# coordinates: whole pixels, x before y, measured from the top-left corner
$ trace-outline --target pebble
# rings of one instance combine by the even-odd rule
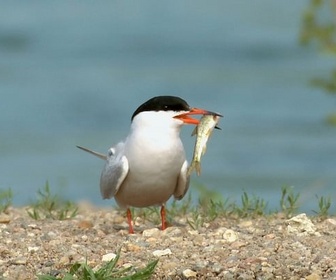
[[[48,236],[52,238],[57,236],[55,232],[51,231],[49,231],[48,234]]]
[[[246,227],[245,228],[253,226],[253,222],[250,220],[244,220],[246,221],[242,221],[239,225],[242,227]]]
[[[83,220],[78,223],[78,227],[82,229],[89,229],[93,227],[93,223],[91,221],[85,220]]]
[[[199,232],[196,230],[190,230],[187,232],[191,235],[199,235]]]
[[[180,228],[174,227],[169,227],[164,231],[163,232],[163,233],[171,237],[178,237],[182,235],[182,232]]]
[[[232,242],[230,246],[232,249],[238,249],[244,247],[245,247],[249,244],[247,242],[237,241],[233,242]]]
[[[8,224],[11,220],[9,215],[2,213],[0,213],[0,223],[4,224]]]
[[[171,271],[176,269],[179,265],[179,263],[175,262],[164,262],[162,265],[162,269],[166,271]]]
[[[34,246],[29,246],[28,248],[28,252],[34,252],[38,251],[40,247]]]
[[[215,235],[218,236],[222,237],[223,235],[227,230],[227,228],[225,227],[221,227],[219,228],[215,231]]]
[[[25,265],[27,262],[27,258],[25,257],[19,257],[15,259],[14,259],[12,263],[18,265]]]
[[[142,234],[144,238],[145,237],[155,237],[159,236],[161,231],[157,228],[151,228],[153,229],[148,229],[144,230]]]
[[[197,272],[194,271],[190,269],[184,269],[182,273],[184,277],[189,278],[193,277],[197,277]]]
[[[195,246],[199,246],[204,244],[205,241],[203,236],[199,235],[195,236],[193,239],[193,243]]]
[[[60,258],[59,263],[59,264],[64,265],[71,263],[70,262],[70,258],[68,256],[64,256]]]
[[[322,279],[321,276],[315,273],[313,273],[309,275],[304,279],[309,280],[318,280]]]
[[[113,253],[109,253],[102,256],[102,261],[107,262],[108,262],[114,259],[117,255]]]
[[[81,235],[81,239],[84,241],[87,241],[88,240],[88,236],[87,235],[83,235],[82,237]]]
[[[326,223],[332,226],[336,227],[336,219],[329,218],[325,220],[325,224]]]
[[[32,229],[42,229],[40,227],[35,224],[28,224],[28,227]]]
[[[126,245],[128,251],[131,252],[137,252],[141,251],[142,248],[138,245],[137,244],[129,243]]]
[[[224,232],[223,237],[226,241],[231,243],[237,241],[238,237],[238,236],[237,232],[234,231],[230,229],[228,229]]]
[[[169,249],[161,250],[157,250],[153,251],[153,255],[157,257],[159,257],[172,254],[171,250],[168,248]]]
[[[290,234],[296,234],[297,236],[301,236],[314,235],[319,236],[320,234],[316,231],[316,227],[306,215],[305,213],[302,213],[288,220],[287,221],[288,225],[287,228],[287,232]]]

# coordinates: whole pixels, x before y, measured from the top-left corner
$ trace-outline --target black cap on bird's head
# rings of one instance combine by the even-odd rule
[[[191,108],[186,101],[179,97],[173,96],[157,96],[150,99],[138,107],[132,116],[131,120],[133,120],[135,116],[142,112],[149,111],[170,111],[181,112],[181,114],[177,114],[174,118],[179,119],[185,123],[189,124],[193,124],[197,125],[199,122],[199,120],[190,117],[190,115],[202,115],[209,114],[220,115],[203,109],[195,108]]]
[[[131,119],[133,120],[134,117],[138,114],[145,111],[177,111],[175,112],[184,111],[188,111],[190,110],[190,106],[188,105],[186,101],[181,98],[174,96],[157,96],[150,99],[138,107],[134,113],[133,114]]]

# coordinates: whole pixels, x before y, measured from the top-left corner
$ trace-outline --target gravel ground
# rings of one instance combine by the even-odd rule
[[[7,214],[0,214],[0,279],[36,279],[38,274],[55,274],[68,271],[72,263],[87,261],[91,267],[100,267],[104,259],[121,248],[121,254],[118,265],[123,266],[131,265],[142,269],[149,261],[160,258],[152,279],[307,279],[311,280],[324,279],[336,279],[336,219],[333,217],[320,221],[302,214],[286,220],[281,214],[250,219],[217,219],[210,223],[206,223],[196,231],[187,224],[186,217],[174,219],[175,224],[164,231],[158,230],[157,226],[148,221],[136,219],[135,234],[129,236],[124,214],[112,209],[98,209],[88,205],[82,205],[78,214],[74,219],[61,221],[53,220],[38,221],[31,219],[23,208],[10,208]]]

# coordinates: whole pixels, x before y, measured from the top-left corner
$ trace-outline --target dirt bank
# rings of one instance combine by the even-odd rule
[[[217,219],[210,223],[206,223],[197,230],[191,228],[188,224],[186,217],[175,218],[175,225],[162,232],[152,222],[136,219],[135,235],[128,235],[124,214],[110,209],[98,209],[86,205],[81,207],[79,213],[74,219],[61,221],[53,220],[36,221],[28,216],[25,209],[10,208],[7,215],[0,215],[0,279],[28,279],[36,279],[36,275],[49,273],[56,275],[68,270],[72,263],[87,261],[92,268],[101,266],[103,256],[121,249],[121,255],[118,265],[122,266],[131,265],[140,268],[156,258],[160,259],[152,279],[311,279],[336,279],[336,218],[331,218],[321,221],[301,215],[289,220],[280,214],[252,219]]]

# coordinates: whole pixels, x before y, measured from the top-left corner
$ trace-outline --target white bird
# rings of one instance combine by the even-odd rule
[[[105,200],[114,197],[119,206],[127,209],[127,216],[129,227],[129,233],[134,233],[130,207],[147,207],[157,205],[161,206],[162,231],[167,228],[166,221],[165,204],[171,196],[179,200],[183,198],[189,188],[189,177],[186,172],[188,166],[183,145],[179,135],[183,124],[198,124],[199,120],[190,117],[190,115],[202,115],[212,113],[205,110],[191,107],[183,99],[173,96],[158,96],[152,98],[138,107],[132,116],[130,132],[126,139],[108,150],[108,154],[104,155],[79,146],[76,146],[106,161],[100,180],[100,193]]]

